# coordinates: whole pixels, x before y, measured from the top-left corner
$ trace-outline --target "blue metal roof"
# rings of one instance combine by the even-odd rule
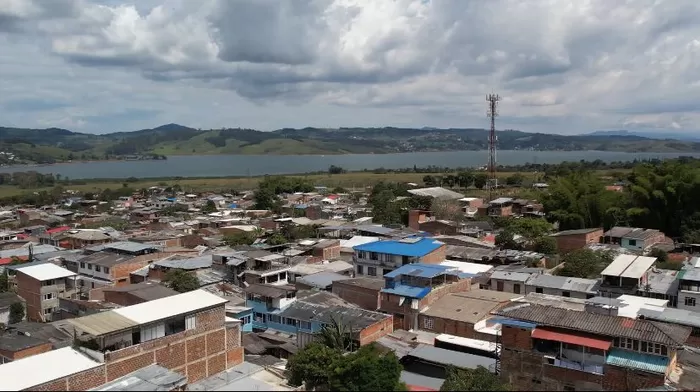
[[[401,240],[377,241],[356,246],[352,249],[360,251],[364,251],[403,256],[414,257],[421,257],[430,253],[444,245],[444,244],[431,238],[423,238],[413,243],[407,242],[402,242]]]
[[[431,287],[419,287],[409,286],[398,284],[391,288],[385,288],[380,291],[382,292],[412,298],[421,299],[425,297],[431,291]]]
[[[488,320],[491,323],[520,328],[529,329],[534,329],[538,326],[536,324],[507,318],[503,317],[494,317]]]
[[[664,374],[670,363],[669,358],[655,355],[629,351],[616,348],[612,348],[606,360],[606,364],[652,372]]]
[[[298,204],[293,207],[296,209],[305,209],[309,206],[306,204]]]
[[[404,265],[384,275],[385,278],[393,278],[404,275],[405,276],[412,276],[424,278],[432,278],[444,274],[453,267],[421,263],[410,264]]]
[[[236,209],[234,208],[238,208],[238,204],[234,203],[233,203],[229,205],[229,208]]]

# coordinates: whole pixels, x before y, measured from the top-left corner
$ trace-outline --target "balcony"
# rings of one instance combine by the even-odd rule
[[[563,368],[580,371],[593,374],[602,375],[604,374],[604,366],[601,364],[592,364],[582,363],[561,358],[558,354],[557,356],[545,356],[545,365],[550,365],[556,367]]]

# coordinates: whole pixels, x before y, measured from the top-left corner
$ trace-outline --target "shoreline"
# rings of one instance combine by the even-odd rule
[[[479,152],[488,152],[488,150],[480,149],[478,150],[428,150],[396,152],[379,152],[357,153],[331,152],[312,154],[289,154],[269,153],[265,154],[217,153],[198,153],[194,154],[190,153],[180,154],[157,154],[166,157],[166,159],[120,159],[116,158],[92,160],[81,160],[63,161],[52,163],[43,163],[0,165],[0,168],[33,167],[45,167],[74,164],[84,164],[106,162],[136,162],[159,161],[166,161],[171,158],[189,157],[234,156],[250,157],[261,156],[292,157],[316,157],[335,156],[388,155],[414,154],[425,153]],[[585,150],[563,149],[531,150],[529,149],[519,149],[515,150],[500,150],[501,153],[512,151],[539,153],[574,152],[610,153],[631,154],[676,154],[683,156],[682,154],[687,154],[696,155],[700,154],[700,150],[682,151],[678,150],[670,151],[636,151],[614,150]]]

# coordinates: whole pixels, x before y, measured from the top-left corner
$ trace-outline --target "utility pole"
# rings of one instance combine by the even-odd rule
[[[488,105],[487,115],[490,119],[489,146],[489,161],[487,166],[489,179],[487,186],[489,191],[489,201],[494,199],[496,190],[498,185],[496,173],[496,145],[497,141],[495,125],[495,119],[498,115],[498,103],[501,99],[499,95],[495,94],[489,94],[486,98]]]

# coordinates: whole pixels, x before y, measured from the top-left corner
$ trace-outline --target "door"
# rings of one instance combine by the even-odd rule
[[[497,291],[501,291],[501,293],[504,289],[504,282],[502,281],[497,281],[496,288]]]
[[[520,294],[521,290],[520,284],[515,284],[514,283],[513,288],[515,294]]]
[[[394,314],[393,316],[394,330],[403,329],[404,329],[404,318],[403,314]]]

